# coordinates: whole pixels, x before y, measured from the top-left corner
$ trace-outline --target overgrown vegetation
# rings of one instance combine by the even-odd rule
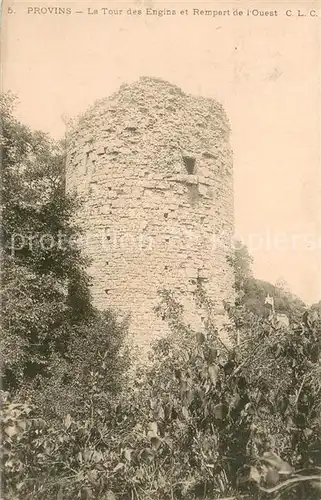
[[[121,324],[111,311],[100,313],[92,306],[85,260],[78,245],[69,245],[65,250],[35,244],[30,251],[27,236],[49,234],[55,239],[61,231],[75,238],[79,232],[72,221],[78,201],[66,196],[62,187],[63,151],[42,134],[36,134],[13,119],[11,103],[5,95],[3,114],[3,185],[8,187],[2,195],[2,211],[4,251],[2,257],[3,286],[2,345],[2,434],[3,498],[9,500],[32,499],[162,500],[231,499],[319,499],[321,491],[321,397],[320,384],[321,320],[320,308],[303,309],[301,301],[288,295],[279,296],[290,319],[290,327],[275,325],[264,313],[265,288],[256,300],[258,307],[252,301],[255,294],[248,253],[236,254],[233,262],[239,299],[235,307],[228,307],[229,320],[224,332],[230,340],[228,349],[221,341],[211,315],[211,305],[202,288],[198,287],[195,298],[208,312],[204,332],[194,332],[184,324],[182,308],[170,292],[163,291],[157,312],[169,322],[171,333],[154,344],[149,366],[130,371],[125,322]],[[16,247],[12,253],[12,235],[23,235]],[[57,181],[50,181],[56,171]]]
[[[276,286],[272,284],[254,277],[252,271],[252,258],[248,251],[247,247],[240,242],[236,242],[234,254],[228,259],[235,270],[235,287],[237,298],[237,304],[244,307],[249,311],[254,313],[260,316],[265,317],[269,314],[269,310],[265,306],[265,299],[267,295],[273,296],[275,305],[276,312],[287,315],[291,319],[296,320],[305,312],[305,305],[303,301],[280,285]]]

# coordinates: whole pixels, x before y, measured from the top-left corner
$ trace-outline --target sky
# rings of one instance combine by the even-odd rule
[[[65,119],[82,112],[98,98],[108,96],[124,82],[131,82],[142,76],[159,77],[179,86],[186,92],[215,98],[223,104],[231,122],[231,143],[234,155],[235,221],[236,235],[247,244],[254,259],[253,269],[256,277],[275,283],[281,277],[288,283],[291,290],[309,303],[321,300],[321,250],[320,103],[320,74],[321,9],[316,2],[281,2],[274,4],[264,1],[257,3],[227,0],[213,3],[171,2],[68,2],[58,4],[17,2],[11,4],[15,14],[4,14],[2,32],[2,91],[12,90],[19,98],[18,117],[24,122],[57,138],[63,136]],[[163,9],[190,10],[187,15],[166,16],[88,15],[87,7],[117,9]],[[28,13],[28,7],[46,7],[50,5],[72,8],[72,14],[66,15]],[[233,16],[233,9],[256,8],[267,11],[278,10],[278,16]],[[191,15],[194,7],[229,11],[229,14],[214,17]],[[302,7],[303,14],[311,7],[319,13],[319,17],[297,16],[297,10]],[[285,16],[286,9],[292,9],[292,16]],[[83,10],[84,14],[75,14],[75,10]]]

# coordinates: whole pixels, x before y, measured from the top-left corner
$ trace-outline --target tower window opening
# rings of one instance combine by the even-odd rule
[[[167,219],[168,217],[168,213],[164,213],[164,218]]]
[[[183,156],[183,162],[188,174],[191,175],[195,173],[195,165],[196,161],[194,157],[188,156]]]

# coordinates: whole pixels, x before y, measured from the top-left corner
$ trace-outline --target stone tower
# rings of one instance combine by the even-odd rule
[[[67,189],[76,189],[85,201],[78,221],[85,230],[85,248],[92,260],[90,272],[93,278],[93,299],[98,308],[112,307],[124,313],[131,313],[130,330],[142,347],[148,345],[151,339],[166,329],[164,321],[156,316],[153,308],[159,301],[158,290],[164,288],[172,290],[185,307],[187,321],[196,328],[201,327],[202,317],[196,309],[193,293],[199,279],[221,312],[223,300],[229,300],[233,295],[233,274],[227,259],[234,227],[232,154],[229,144],[229,124],[222,106],[212,99],[187,95],[181,89],[162,80],[144,77],[132,84],[124,85],[109,98],[99,101],[82,116],[70,135],[66,175]]]

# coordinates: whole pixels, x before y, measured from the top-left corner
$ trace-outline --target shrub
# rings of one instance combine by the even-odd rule
[[[107,411],[126,387],[128,380],[128,372],[131,362],[127,337],[127,323],[118,321],[115,315],[110,311],[101,312],[97,311],[88,323],[74,326],[70,333],[69,339],[64,356],[53,356],[48,366],[48,377],[38,377],[29,385],[30,395],[37,405],[42,408],[42,416],[50,420],[70,414],[77,419],[89,419],[93,422]],[[26,393],[26,387],[22,391]]]
[[[284,498],[319,498],[321,457],[320,452],[320,388],[319,384],[320,318],[312,314],[304,317],[300,325],[292,325],[290,329],[276,328],[269,322],[241,310],[231,310],[231,331],[236,321],[244,342],[227,350],[219,340],[214,326],[209,324],[206,334],[191,332],[181,320],[181,309],[170,294],[164,294],[160,314],[166,313],[173,331],[167,337],[155,342],[150,367],[139,369],[134,380],[118,398],[112,397],[108,406],[99,396],[93,414],[90,407],[91,395],[88,391],[86,410],[52,420],[39,420],[40,408],[35,408],[29,419],[30,423],[19,442],[15,435],[9,436],[9,466],[6,487],[10,500],[16,495],[26,498],[33,496],[38,499],[59,498],[86,498],[122,500],[221,498],[229,495],[233,498],[271,498],[275,493]],[[16,449],[24,468],[11,470],[10,455]],[[94,348],[88,366],[95,361]],[[86,404],[86,396],[81,390],[81,398]]]
[[[103,456],[101,451],[112,445],[111,433],[112,429],[112,421],[127,385],[127,376],[130,359],[126,341],[127,325],[118,322],[112,312],[97,313],[89,325],[78,327],[69,345],[64,361],[59,357],[53,359],[48,370],[49,374],[47,379],[37,376],[30,385],[12,398],[7,392],[3,394],[2,416],[4,443],[4,493],[8,499],[36,497],[40,499],[56,498],[59,492],[64,490],[63,498],[76,498],[78,493],[91,484],[95,468]]]

